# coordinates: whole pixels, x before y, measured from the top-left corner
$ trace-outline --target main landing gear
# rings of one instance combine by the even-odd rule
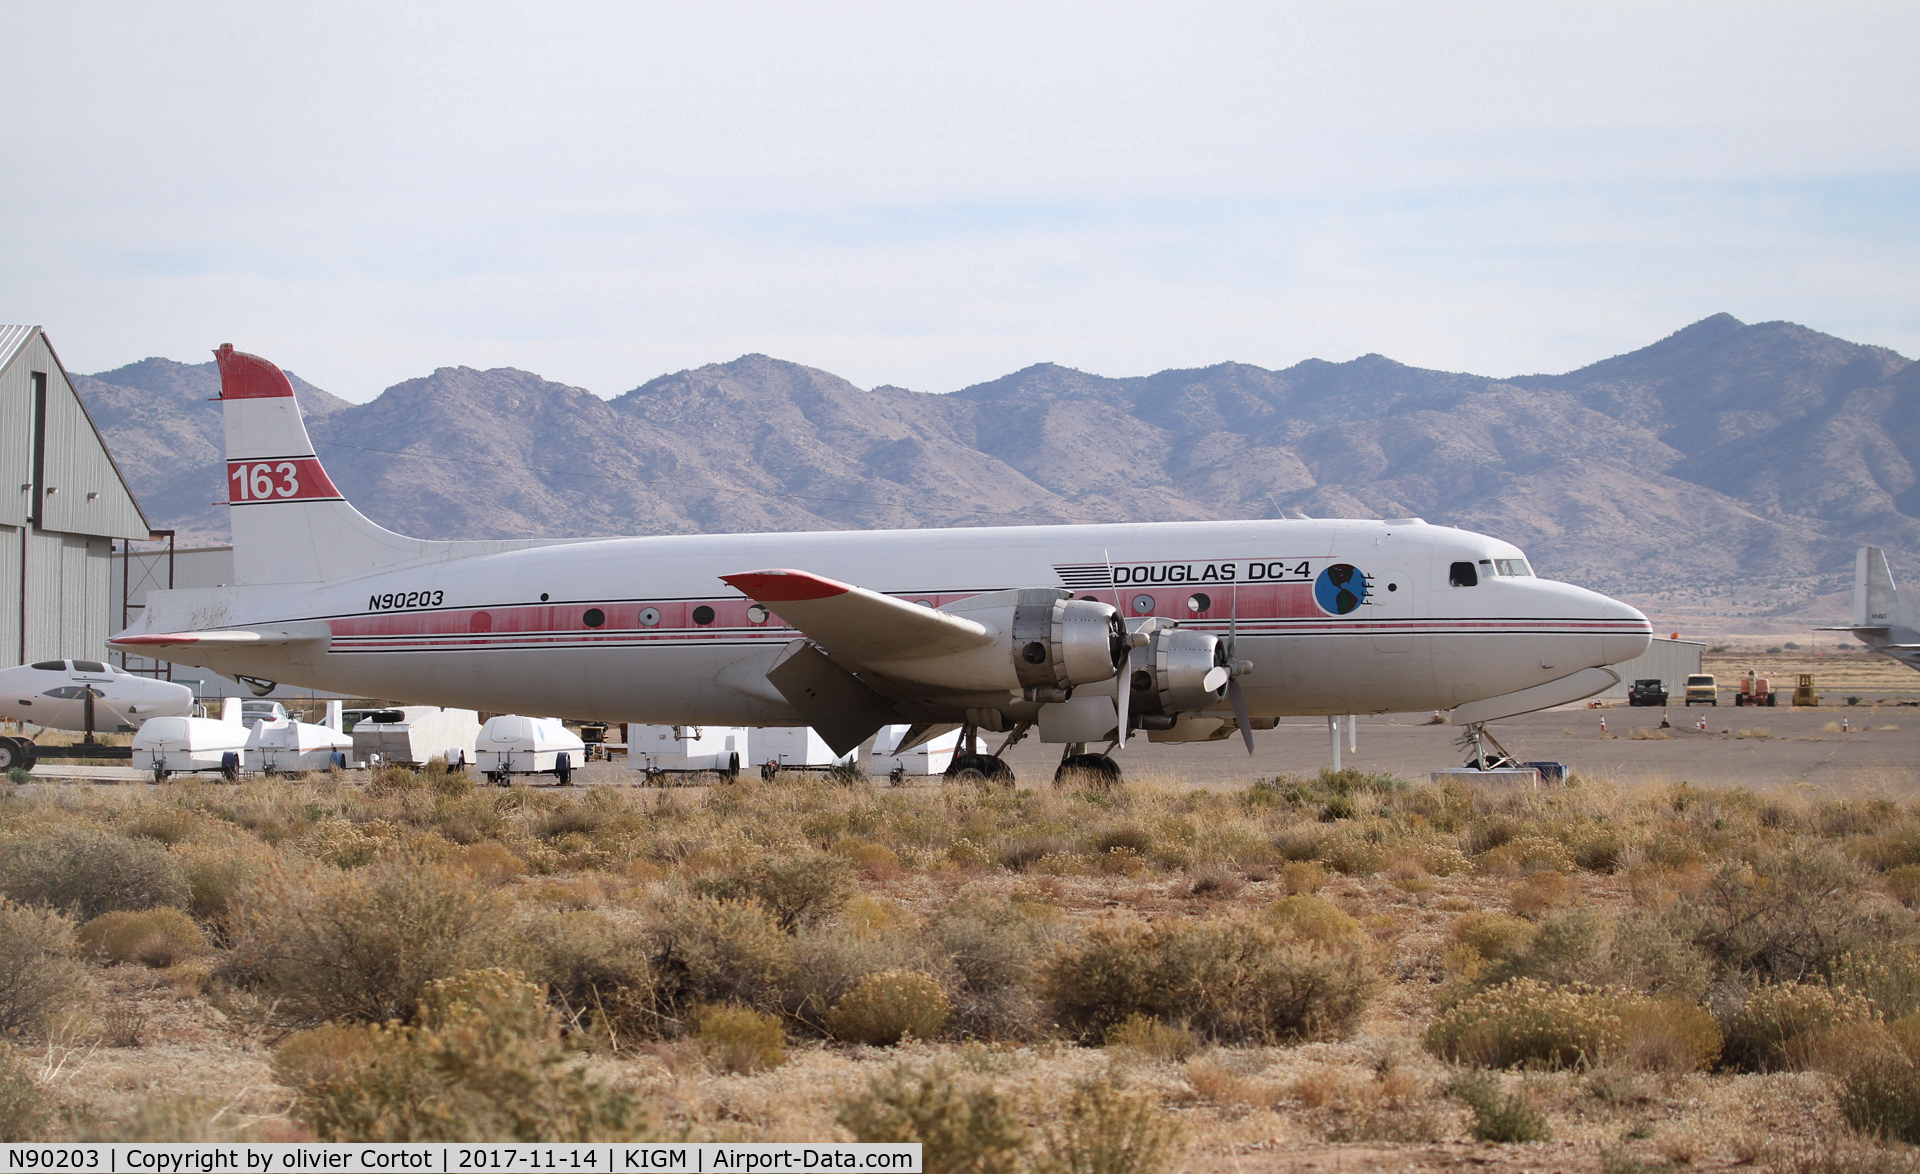
[[[1518,765],[1516,760],[1493,736],[1485,727],[1485,723],[1473,723],[1464,727],[1460,738],[1456,740],[1456,745],[1469,751],[1470,755],[1464,764],[1467,768],[1485,771],[1512,768]],[[1492,752],[1487,752],[1490,745]]]
[[[1107,753],[1086,753],[1085,743],[1068,743],[1055,773],[1054,782],[1055,787],[1074,787],[1093,790],[1108,790],[1122,782],[1122,770]]]
[[[1032,722],[1018,723],[994,754],[979,753],[978,728],[972,721],[962,725],[959,748],[943,775],[947,781],[981,786],[997,786],[1011,788],[1015,785],[1016,775],[1000,756],[1029,732]]]

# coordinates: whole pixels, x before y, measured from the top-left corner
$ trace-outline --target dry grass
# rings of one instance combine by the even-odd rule
[[[1768,1137],[1778,1152],[1813,1153],[1852,1127],[1903,1131],[1883,1102],[1907,1084],[1901,1046],[1874,1035],[1878,1068],[1841,1069],[1831,1032],[1894,1021],[1920,1007],[1920,816],[1896,779],[1852,779],[1846,800],[1593,781],[1503,797],[1346,772],[1205,793],[1139,781],[1111,791],[850,787],[805,778],[680,791],[477,789],[446,776],[358,786],[338,777],[148,788],[31,788],[0,793],[8,884],[54,941],[5,965],[71,967],[91,997],[42,1012],[11,1045],[12,1095],[51,1137],[291,1139],[416,1129],[404,1112],[365,1110],[368,1049],[394,1056],[386,1072],[473,1116],[470,1133],[592,1135],[627,1096],[662,1135],[734,1141],[847,1136],[857,1128],[946,1129],[977,1137],[983,1168],[1138,1169],[1168,1162],[1177,1139],[1148,1127],[1171,1111],[1182,1124],[1185,1169],[1287,1169],[1340,1152],[1359,1165],[1423,1168],[1482,1124],[1455,1090],[1473,1062],[1535,1064],[1480,1099],[1490,1120],[1536,1112],[1575,1168],[1599,1169],[1604,1152],[1649,1167],[1758,1161],[1740,1138]],[[549,1017],[507,1041],[434,1011],[425,995],[481,965],[531,979]],[[486,1117],[487,1082],[538,1079],[551,1121]],[[283,1050],[278,1079],[264,1061],[291,1026],[320,1025],[304,1060]],[[1513,992],[1580,991],[1592,1008],[1521,1007]],[[104,919],[69,948],[72,919],[46,920],[52,906]],[[1494,1011],[1520,1026],[1502,1044]],[[479,1083],[448,1084],[451,1063]]]

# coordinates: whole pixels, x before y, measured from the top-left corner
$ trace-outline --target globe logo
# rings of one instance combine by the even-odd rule
[[[1316,603],[1326,612],[1333,615],[1345,615],[1351,613],[1364,602],[1368,589],[1365,575],[1350,564],[1334,564],[1324,569],[1315,581],[1314,596]]]

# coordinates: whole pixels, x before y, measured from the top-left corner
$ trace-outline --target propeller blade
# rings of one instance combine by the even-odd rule
[[[1239,678],[1234,676],[1228,683],[1228,698],[1232,704],[1238,726],[1250,756],[1254,755],[1254,751],[1249,706]]]
[[[1117,720],[1116,733],[1118,749],[1124,749],[1128,731],[1129,707],[1131,687],[1133,653],[1131,645],[1119,669],[1115,698]],[[1110,552],[1103,549],[1103,558],[1105,562],[1116,611],[1122,616],[1123,629],[1125,613],[1117,583],[1114,578]]]

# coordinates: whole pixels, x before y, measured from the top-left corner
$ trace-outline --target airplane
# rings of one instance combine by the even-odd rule
[[[487,541],[420,540],[391,533],[359,513],[331,482],[310,441],[291,385],[279,366],[226,345],[218,349],[235,567],[234,585],[152,593],[138,623],[111,639],[112,647],[215,670],[264,693],[279,681],[336,693],[497,712],[561,713],[577,719],[657,724],[813,727],[841,754],[889,724],[910,724],[902,750],[959,727],[963,745],[950,775],[1012,780],[1000,754],[1026,734],[1063,747],[1062,766],[1119,778],[1111,753],[1138,730],[1155,742],[1212,741],[1274,727],[1282,716],[1450,710],[1472,738],[1490,720],[1589,697],[1619,680],[1607,667],[1642,654],[1652,631],[1642,612],[1590,590],[1537,577],[1520,549],[1499,539],[1421,521],[1296,519]],[[1005,737],[993,754],[981,753],[983,733]]]
[[[1851,632],[1874,651],[1893,657],[1910,667],[1920,670],[1920,609],[1900,597],[1882,548],[1870,545],[1861,547],[1857,553],[1853,605],[1853,622],[1849,625],[1822,627],[1814,630]]]
[[[125,672],[101,661],[79,659],[42,661],[0,670],[0,718],[58,730],[127,732],[151,717],[190,715],[194,701],[192,689],[184,685]],[[27,739],[0,737],[0,771],[31,765],[39,750]]]

